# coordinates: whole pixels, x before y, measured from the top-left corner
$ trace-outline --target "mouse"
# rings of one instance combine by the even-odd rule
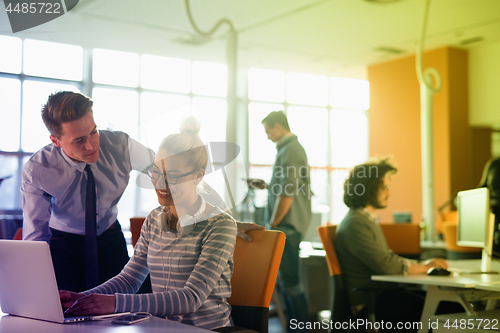
[[[451,274],[451,272],[445,269],[438,267],[432,267],[427,271],[427,275],[440,276],[447,276]]]

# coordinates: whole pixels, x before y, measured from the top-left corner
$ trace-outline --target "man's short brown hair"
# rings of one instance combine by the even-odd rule
[[[280,124],[285,130],[290,131],[289,123],[288,122],[287,117],[283,111],[274,111],[270,113],[262,120],[263,125],[267,125],[273,129],[276,124],[276,123]]]
[[[391,163],[389,158],[384,158],[373,161],[369,161],[363,164],[355,166],[351,171],[348,178],[344,184],[344,202],[348,207],[353,209],[366,207],[368,205],[377,205],[378,191],[383,187],[383,179],[387,173],[393,174],[397,172],[396,167]]]
[[[82,94],[69,91],[61,91],[50,95],[45,105],[44,105],[41,113],[44,124],[52,135],[59,138],[63,135],[62,130],[62,124],[68,122],[79,120],[92,111],[93,101],[88,97]]]

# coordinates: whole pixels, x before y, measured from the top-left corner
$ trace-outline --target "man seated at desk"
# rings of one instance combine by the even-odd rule
[[[381,228],[376,222],[375,211],[386,207],[389,195],[389,186],[390,176],[398,171],[387,158],[369,162],[354,167],[344,185],[344,202],[350,209],[345,217],[338,227],[335,242],[335,248],[349,295],[350,303],[354,314],[361,318],[367,316],[363,312],[359,313],[365,302],[363,292],[352,290],[372,283],[371,275],[408,274],[425,274],[430,267],[440,267],[445,269],[449,266],[444,259],[432,259],[422,263],[398,256],[389,249]],[[376,296],[375,316],[377,322],[384,321],[398,322],[419,321],[424,302],[424,293],[409,292],[402,289],[389,289]]]

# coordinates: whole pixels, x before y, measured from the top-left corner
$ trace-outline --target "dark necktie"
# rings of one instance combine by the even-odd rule
[[[86,285],[87,289],[93,288],[99,284],[98,260],[97,245],[97,235],[96,226],[97,222],[96,215],[96,190],[94,177],[89,164],[87,164],[85,168],[87,175],[86,207],[85,212],[85,238],[86,260]]]

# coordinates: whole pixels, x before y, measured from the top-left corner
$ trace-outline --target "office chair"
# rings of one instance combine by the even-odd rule
[[[411,259],[419,260],[421,252],[420,237],[420,227],[418,224],[404,223],[391,223],[387,224],[381,223],[380,226],[389,247],[393,252],[401,256]]]
[[[234,253],[234,268],[231,283],[232,294],[228,301],[232,308],[231,314],[235,326],[218,328],[213,331],[220,332],[251,332],[268,333],[268,327],[269,307],[279,268],[286,238],[283,232],[275,230],[255,230],[248,233],[254,238],[251,243],[237,237]]]
[[[336,233],[336,225],[327,225],[325,226],[319,226],[317,230],[324,249],[326,253],[325,256],[332,280],[333,294],[331,300],[331,321],[336,322],[344,322],[353,319],[347,288],[346,288],[343,280],[342,273],[334,247],[334,241]],[[361,290],[365,292],[366,305],[368,312],[368,319],[373,323],[375,323],[375,292],[370,288]],[[335,330],[335,332],[352,332],[348,330]]]
[[[136,247],[135,246],[140,236],[140,232],[144,221],[146,219],[143,217],[132,217],[134,218],[130,218],[130,230],[132,234],[132,246]]]
[[[13,237],[13,240],[22,240],[22,234],[23,228],[21,227],[16,230],[16,232]]]
[[[450,221],[446,221],[442,223],[443,231],[443,237],[445,242],[446,252],[446,258],[450,260],[469,259],[480,259],[482,254],[482,248],[466,247],[457,245],[457,228],[458,222]]]

